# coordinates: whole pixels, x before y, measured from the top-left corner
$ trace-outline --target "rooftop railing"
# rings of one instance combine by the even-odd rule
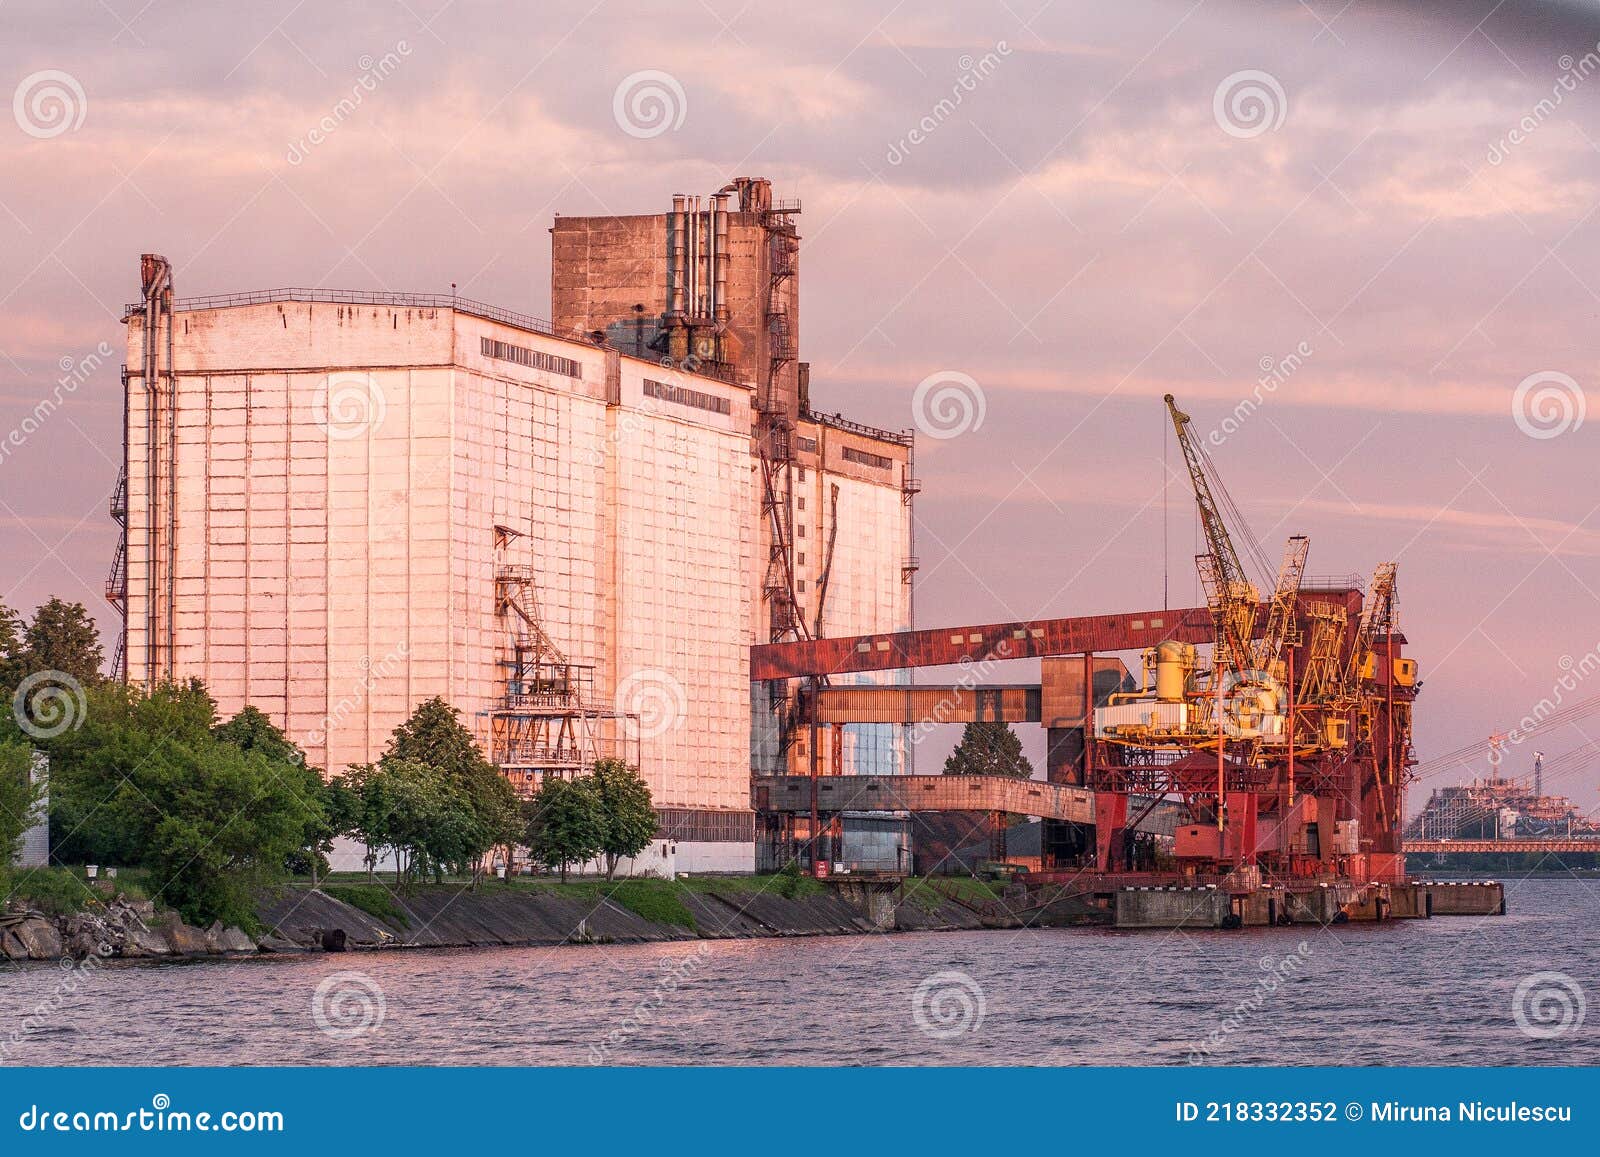
[[[179,299],[172,304],[175,312],[290,302],[385,306],[401,308],[450,309],[548,336],[575,336],[558,334],[549,321],[456,295],[332,290],[304,288],[286,288]],[[141,312],[143,303],[125,305],[125,316]]]

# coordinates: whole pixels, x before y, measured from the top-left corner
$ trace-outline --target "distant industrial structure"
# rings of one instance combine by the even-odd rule
[[[128,306],[124,470],[111,505],[124,533],[106,590],[125,618],[117,665],[136,684],[200,677],[226,713],[254,703],[332,774],[376,758],[418,702],[438,694],[462,708],[493,761],[523,791],[613,753],[641,766],[661,816],[655,863],[676,870],[751,870],[755,861],[749,772],[809,759],[784,696],[750,680],[750,645],[911,626],[913,439],[814,411],[799,339],[799,203],[774,200],[766,180],[741,178],[704,200],[680,196],[660,215],[556,219],[549,322],[455,296],[286,289],[176,300],[172,265],[155,254],[142,258],[140,301]],[[820,758],[831,771],[898,771],[905,756],[903,728],[876,725],[844,731]]]
[[[1491,777],[1435,789],[1423,809],[1406,824],[1405,835],[1408,841],[1564,839],[1590,838],[1596,840],[1595,850],[1600,851],[1600,825],[1565,797],[1545,795],[1542,789],[1542,756],[1535,756],[1535,774],[1528,779]]]

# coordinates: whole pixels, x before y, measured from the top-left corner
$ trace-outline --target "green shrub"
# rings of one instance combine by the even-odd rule
[[[358,909],[379,920],[401,928],[409,928],[409,921],[405,912],[386,888],[377,884],[328,884],[320,888],[326,895]]]
[[[644,919],[654,923],[673,925],[697,932],[695,918],[676,893],[671,883],[659,880],[631,879],[618,882],[610,887],[606,896]]]
[[[92,891],[82,874],[66,868],[18,869],[13,873],[6,892],[27,906],[53,916],[61,916],[76,913],[104,899]]]

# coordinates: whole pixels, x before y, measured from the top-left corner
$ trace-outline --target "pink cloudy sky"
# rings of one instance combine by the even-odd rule
[[[286,0],[207,11],[165,0],[106,0],[101,4],[9,3],[0,9],[0,97],[55,69],[82,88],[82,125],[40,124],[25,98],[0,125],[0,432],[16,431],[70,362],[120,339],[120,304],[136,296],[139,252],[169,255],[182,296],[289,285],[460,292],[523,311],[546,314],[551,214],[658,211],[673,191],[710,192],[734,174],[765,174],[804,203],[804,335],[817,404],[892,428],[911,426],[914,385],[937,370],[969,374],[983,392],[982,425],[920,446],[918,619],[926,625],[1144,608],[1162,601],[1163,392],[1175,392],[1207,432],[1253,390],[1262,363],[1307,348],[1301,367],[1213,451],[1232,492],[1274,558],[1288,533],[1311,535],[1313,573],[1344,573],[1399,559],[1402,620],[1428,684],[1417,733],[1423,759],[1515,721],[1600,643],[1596,449],[1600,420],[1552,431],[1550,412],[1513,420],[1517,384],[1543,373],[1572,408],[1599,387],[1593,344],[1600,298],[1600,106],[1599,15],[1592,4],[1263,2],[808,4],[782,24],[741,0],[662,5],[376,1],[351,14]],[[116,636],[100,591],[115,537],[104,506],[120,458],[119,353],[0,460],[0,599],[25,611],[53,592],[88,603]],[[623,79],[649,69],[670,75],[681,123],[651,137],[624,132],[612,108]],[[1194,598],[1188,492],[1174,479],[1168,523],[1174,604]],[[305,138],[385,53],[398,63],[318,145]],[[1236,73],[1266,97],[1265,122],[1244,122],[1217,90]],[[1588,765],[1554,784],[1591,809],[1600,776]],[[1537,741],[1550,754],[1587,742],[1571,726]],[[1525,771],[1532,743],[1507,764]]]

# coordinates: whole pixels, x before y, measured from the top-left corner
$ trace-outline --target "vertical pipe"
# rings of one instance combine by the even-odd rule
[[[145,394],[145,497],[145,668],[147,685],[155,682],[163,675],[158,658],[158,633],[165,636],[170,655],[173,620],[170,599],[171,567],[161,567],[163,549],[170,551],[175,524],[171,500],[163,515],[159,461],[161,437],[160,324],[164,315],[167,325],[169,391],[173,383],[172,280],[170,263],[158,254],[146,254],[140,259],[145,321],[142,354],[142,375]],[[168,468],[171,498],[175,500],[175,478],[171,477],[176,445],[175,400],[168,399],[173,411],[168,437],[171,447]],[[167,598],[167,630],[161,631],[157,597]],[[161,541],[161,520],[164,516],[168,524],[165,544]]]
[[[175,567],[177,555],[176,541],[177,443],[177,409],[175,359],[175,332],[173,308],[174,291],[170,265],[166,269],[166,283],[162,298],[162,308],[167,328],[167,380],[169,454],[167,463],[168,485],[167,535],[164,546],[166,558],[166,607],[165,678],[175,678],[175,606],[176,588]]]
[[[714,293],[713,314],[716,321],[725,324],[728,319],[729,231],[728,194],[720,193],[713,198],[714,212],[713,240],[715,252],[713,286]]]
[[[1393,632],[1391,627],[1386,640],[1386,716],[1386,742],[1389,785],[1393,788],[1398,783],[1395,768],[1396,754],[1394,719],[1394,683]]]
[[[1216,823],[1220,835],[1224,828],[1225,772],[1225,747],[1224,710],[1222,690],[1224,682],[1220,666],[1214,663],[1215,703],[1217,726],[1217,747],[1218,753],[1217,776]],[[1220,659],[1220,644],[1216,658]]]
[[[684,316],[686,288],[685,265],[687,251],[685,233],[687,225],[686,196],[677,193],[672,199],[672,211],[669,221],[669,317],[676,317],[680,319]]]
[[[1093,687],[1094,657],[1092,653],[1085,652],[1083,670],[1084,687],[1084,715],[1082,731],[1083,754],[1082,752],[1083,786],[1091,786],[1093,767],[1093,721],[1094,699]]]
[[[144,654],[145,682],[147,687],[155,681],[154,637],[155,625],[155,571],[156,549],[155,528],[159,502],[155,466],[155,400],[157,395],[154,377],[155,308],[153,286],[153,257],[145,259],[144,282],[145,305],[141,361],[141,381],[144,393],[145,421],[144,455],[145,479],[143,510],[145,547],[144,592],[145,605]]]
[[[1294,648],[1290,647],[1287,654],[1288,710],[1288,807],[1294,807],[1296,782],[1295,755],[1296,696],[1295,681]]]
[[[690,199],[689,222],[689,270],[690,287],[688,308],[691,317],[697,317],[701,314],[700,301],[700,248],[699,197],[695,196]]]
[[[810,681],[810,745],[809,756],[811,783],[810,843],[811,847],[810,861],[813,877],[818,875],[817,865],[820,842],[818,792],[820,727],[817,716],[817,680],[813,676]]]

